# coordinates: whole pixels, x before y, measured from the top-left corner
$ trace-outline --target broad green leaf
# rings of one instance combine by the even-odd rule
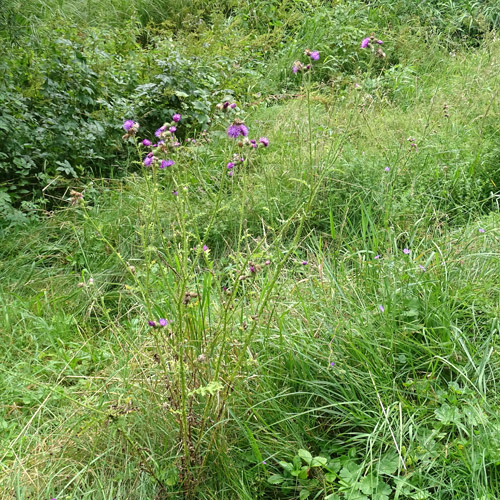
[[[311,467],[321,467],[326,465],[328,460],[324,457],[318,456],[313,458],[310,464]]]
[[[268,483],[278,485],[276,484],[281,484],[285,479],[284,477],[278,474],[276,474],[271,476],[267,479]]]
[[[301,449],[298,450],[298,455],[309,465],[311,464],[313,457],[307,450]]]

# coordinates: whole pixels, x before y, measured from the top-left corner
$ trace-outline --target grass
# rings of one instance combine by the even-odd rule
[[[280,54],[299,59],[303,51],[298,42],[267,56],[268,73],[255,74],[255,83],[269,89],[243,108],[252,137],[268,136],[270,148],[242,149],[247,161],[236,164],[231,178],[225,164],[242,151],[223,132],[230,120],[225,114],[194,144],[175,151],[171,169],[143,169],[125,178],[77,185],[86,202],[60,209],[42,219],[9,230],[0,247],[0,335],[2,342],[0,433],[0,491],[5,498],[100,499],[198,498],[202,499],[317,498],[360,500],[498,498],[500,453],[499,399],[497,394],[500,278],[498,192],[498,63],[500,47],[493,33],[478,46],[450,52],[431,36],[428,52],[410,50],[403,26],[385,46],[400,56],[400,64],[346,74],[339,80],[325,79],[322,59],[310,78],[292,82]],[[263,28],[242,8],[227,19],[253,35]],[[209,35],[208,27],[199,37],[189,34],[194,54]],[[315,20],[333,15],[318,3]],[[170,320],[165,328],[147,326],[161,317]],[[223,50],[214,40],[213,53]]]

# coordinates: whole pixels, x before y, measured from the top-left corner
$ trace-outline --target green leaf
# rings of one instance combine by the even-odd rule
[[[319,456],[313,458],[310,464],[311,467],[322,467],[326,465],[328,461],[327,458]]]
[[[460,412],[458,408],[454,406],[453,407],[446,403],[445,403],[440,407],[433,411],[437,419],[446,425],[454,424],[458,424],[461,420],[461,416]]]
[[[378,474],[386,474],[391,475],[395,473],[399,466],[400,459],[396,452],[389,452],[383,456],[378,465],[377,470]]]
[[[359,487],[362,492],[367,495],[371,495],[373,491],[376,491],[378,486],[379,481],[377,477],[371,474],[369,474],[362,479],[359,484]]]
[[[298,450],[298,455],[309,465],[311,464],[313,457],[307,450],[301,449]]]
[[[299,494],[299,499],[302,500],[308,498],[310,494],[310,491],[306,489],[302,489]]]
[[[284,477],[278,474],[276,474],[271,476],[267,479],[268,483],[276,485],[279,484],[281,484],[285,479]]]
[[[326,481],[329,482],[333,483],[337,479],[337,475],[333,473],[326,473],[325,476],[324,475]]]

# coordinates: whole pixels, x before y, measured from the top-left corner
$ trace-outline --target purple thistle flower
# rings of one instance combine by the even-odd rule
[[[383,306],[381,305],[380,304],[379,309],[383,314],[385,311],[385,310]]]
[[[390,167],[385,167],[384,171],[385,169],[385,172],[389,172],[390,171]]]
[[[169,167],[175,164],[176,163],[172,160],[162,160],[161,163],[160,168],[163,169],[167,167]]]
[[[178,196],[178,192],[175,190],[173,190],[172,193],[174,196]]]
[[[203,250],[204,252],[208,252],[209,250],[209,249],[207,245],[203,245]]]
[[[377,44],[382,45],[383,43],[383,41],[381,40],[377,40],[376,44],[377,42]]]
[[[168,322],[169,321],[163,318],[160,318],[159,321],[160,326],[164,327],[167,326]]]
[[[379,254],[375,256],[374,259],[377,260],[381,258],[381,255]]]
[[[229,107],[230,103],[227,101],[226,100],[223,104],[223,109],[227,109]]]
[[[250,264],[249,268],[251,273],[255,273],[256,271],[256,269],[254,265],[252,264]]]
[[[234,173],[231,169],[228,173],[228,176],[232,177],[234,174]]]
[[[484,233],[485,231],[485,229],[481,228],[478,229],[479,233]]]
[[[160,137],[165,130],[166,130],[166,126],[164,125],[155,131],[155,135],[156,137]]]
[[[365,48],[369,45],[370,41],[370,37],[366,37],[368,38],[364,38],[361,43],[361,48]]]
[[[181,115],[177,113],[172,116],[172,120],[175,122],[179,122],[181,119]]]
[[[302,263],[303,266],[305,266],[309,263],[305,260],[303,260]]]
[[[123,123],[123,127],[126,132],[128,132],[134,125],[134,121],[132,120],[127,120]]]
[[[268,147],[269,143],[269,141],[267,137],[263,137],[259,138],[259,143],[260,143],[264,145],[264,147]]]
[[[314,61],[318,61],[320,58],[320,56],[319,51],[311,51],[309,55]]]
[[[410,250],[408,248],[404,248],[403,251],[403,253],[407,255],[410,254]]]
[[[241,135],[245,137],[248,135],[248,129],[242,121],[238,119],[235,119],[232,125],[229,126],[227,130],[227,135],[231,138],[236,138]]]
[[[335,366],[335,362],[331,361],[333,362],[330,362],[330,366],[333,366],[331,367]]]
[[[229,162],[228,164],[227,162],[227,169],[230,170],[234,167],[234,163],[233,162]]]
[[[152,163],[154,159],[154,156],[147,155],[143,162],[143,164],[146,166],[150,166]]]
[[[169,130],[171,133],[175,133],[177,130],[178,129],[174,126],[171,126],[169,129]]]
[[[146,146],[151,146],[152,144],[152,142],[150,140],[146,139],[145,138],[142,142],[143,145]]]
[[[240,127],[237,125],[232,124],[227,130],[227,135],[231,138],[237,138],[240,134]]]
[[[149,322],[148,320],[148,325],[151,327],[155,327],[156,325],[156,323],[155,322],[150,320]]]
[[[232,109],[233,109],[237,106],[236,103],[231,103],[229,107]]]

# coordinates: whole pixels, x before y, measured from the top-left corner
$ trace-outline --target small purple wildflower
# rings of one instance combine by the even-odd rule
[[[361,85],[359,83],[355,83],[354,85],[354,89],[355,87],[356,89],[361,88]]]
[[[234,163],[233,162],[229,162],[228,164],[227,162],[227,169],[230,170],[234,167]]]
[[[267,137],[263,137],[259,138],[259,143],[263,144],[265,148],[266,147],[267,148],[269,144],[269,141]]]
[[[268,463],[264,460],[263,459],[262,464],[266,465]]]
[[[256,273],[256,269],[254,265],[252,264],[250,264],[249,268],[251,273]]]
[[[375,256],[374,259],[377,260],[381,258],[381,255],[379,254]]]
[[[207,245],[203,245],[203,250],[204,252],[208,252],[209,250],[209,249]]]
[[[302,263],[303,266],[305,266],[309,263],[305,260],[303,260]]]
[[[390,171],[390,167],[385,167],[384,171],[385,169],[385,172],[389,172]]]
[[[178,196],[178,192],[175,190],[173,190],[172,193],[174,196]]]
[[[334,367],[335,366],[335,362],[331,361],[333,362],[330,362],[330,366]]]
[[[151,146],[152,144],[152,142],[150,140],[146,139],[145,138],[142,142],[143,145],[146,146]]]
[[[156,323],[155,322],[150,320],[149,322],[148,320],[148,325],[151,327],[155,327],[156,325]]]
[[[294,62],[292,68],[293,73],[296,74],[296,73],[304,68],[304,65],[298,60]]]
[[[426,269],[423,265],[419,265],[419,268],[423,271],[424,271],[425,273]]]
[[[383,43],[383,41],[381,40],[377,40],[376,43],[380,45],[384,44]]]
[[[132,120],[126,120],[123,124],[123,126],[124,130],[128,132],[134,125],[134,121]]]
[[[177,130],[178,129],[174,126],[171,126],[169,129],[169,130],[171,133],[175,133]]]
[[[403,253],[407,255],[410,254],[410,250],[408,248],[404,248],[403,251]]]
[[[361,43],[361,48],[365,48],[369,45],[370,41],[370,37],[367,37],[363,39]]]
[[[169,321],[163,318],[160,318],[159,321],[160,326],[164,327],[167,326],[168,322]]]
[[[228,173],[228,176],[232,177],[234,174],[234,173],[231,169]]]
[[[230,103],[227,101],[226,100],[223,104],[223,109],[227,109],[229,107]]]
[[[320,56],[319,51],[311,51],[309,55],[314,61],[318,61],[320,58]]]
[[[232,109],[236,108],[236,103],[231,103],[229,107]]]
[[[383,314],[385,311],[385,310],[383,306],[381,305],[380,304],[379,309]]]
[[[177,113],[172,116],[172,120],[175,122],[179,122],[181,119],[181,115]]]
[[[143,164],[146,166],[150,166],[152,163],[154,159],[154,156],[151,156],[149,155],[144,159]]]
[[[484,228],[480,228],[478,229],[479,233],[484,233],[485,231],[485,229]]]

